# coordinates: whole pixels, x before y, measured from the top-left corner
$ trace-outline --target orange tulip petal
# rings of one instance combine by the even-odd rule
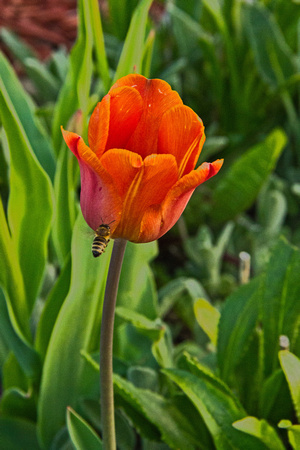
[[[168,83],[162,80],[156,79],[151,80],[139,75],[130,75],[120,79],[111,89],[125,85],[134,87],[141,95],[143,102],[143,113],[134,133],[128,142],[126,148],[141,155],[144,158],[149,155],[157,153],[157,149],[158,131],[163,114],[169,109],[177,105],[182,105],[182,101],[177,92],[173,91]]]
[[[148,242],[152,240],[160,238],[163,235],[176,223],[183,212],[195,188],[213,176],[217,174],[223,164],[223,160],[217,160],[212,163],[203,163],[198,169],[191,172],[182,178],[171,188],[161,206],[159,207],[150,207],[144,214],[141,224],[140,233],[136,242]]]
[[[90,147],[99,158],[101,156],[105,149],[109,131],[110,113],[110,96],[106,95],[97,105],[94,110],[90,118],[88,129],[88,141]]]
[[[110,119],[108,139],[106,145],[106,150],[114,148],[128,148],[127,145],[128,141],[136,128],[142,114],[143,108],[143,102],[141,96],[137,90],[131,87],[125,86],[111,90],[109,94],[111,98],[110,103]]]
[[[116,187],[121,198],[124,198],[130,185],[132,182],[139,169],[143,164],[142,158],[137,154],[124,149],[111,149],[104,153],[104,154],[100,160],[101,164],[105,170],[109,173],[114,181]]]
[[[175,155],[179,169],[179,178],[183,172],[189,160],[192,159],[194,166],[189,171],[193,170],[196,164],[194,152],[195,148],[197,148],[196,153],[198,158],[202,147],[199,147],[199,142],[204,134],[204,127],[200,118],[194,113],[192,109],[184,105],[177,105],[165,113],[162,118],[158,135],[158,153],[169,153]]]
[[[126,238],[131,241],[137,241],[140,231],[140,224],[144,213],[151,205],[160,204],[164,199],[167,193],[177,180],[178,169],[175,159],[172,155],[151,155],[145,159],[144,164],[138,172],[129,189],[123,204],[123,212],[122,219],[116,231],[116,235]]]
[[[66,143],[70,149],[72,151],[79,161],[82,160],[92,168],[96,172],[101,171],[101,165],[97,157],[93,151],[85,144],[82,138],[78,135],[72,132],[67,131],[62,129],[63,136]]]

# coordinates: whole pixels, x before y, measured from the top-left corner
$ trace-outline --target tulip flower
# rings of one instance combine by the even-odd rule
[[[81,178],[81,207],[83,215],[88,225],[95,231],[101,224],[110,224],[112,238],[120,238],[138,243],[149,242],[160,238],[177,222],[196,187],[216,174],[222,166],[222,160],[217,160],[212,163],[204,163],[194,170],[205,139],[203,122],[192,109],[184,105],[178,94],[164,81],[157,79],[148,79],[140,75],[132,74],[122,78],[115,83],[105,97],[97,105],[91,116],[88,131],[88,146],[79,135],[63,130],[63,136],[68,146],[77,158],[80,166]]]

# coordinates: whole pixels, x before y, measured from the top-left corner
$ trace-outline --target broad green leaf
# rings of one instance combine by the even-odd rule
[[[9,312],[10,318],[5,319],[4,323],[8,320],[9,325],[11,320],[16,333],[21,337],[25,337],[29,339],[30,335],[28,323],[28,318],[29,316],[26,302],[24,284],[20,266],[18,263],[17,249],[15,243],[12,239],[9,231],[1,198],[0,199],[0,256],[0,283],[7,295],[7,305]],[[3,301],[5,305],[5,299],[3,296]]]
[[[79,106],[83,113],[83,116],[86,121],[90,108],[89,105],[89,97],[92,79],[93,71],[93,60],[92,56],[93,44],[93,31],[91,26],[92,20],[91,16],[92,12],[90,6],[91,0],[81,0],[79,3],[79,14],[84,35],[84,50],[81,56],[81,64],[79,65],[77,60],[77,64],[80,67],[78,75],[76,89],[77,87],[77,94],[79,102]]]
[[[67,405],[76,408],[81,394],[85,389],[85,381],[83,376],[85,361],[80,354],[83,349],[88,352],[97,350],[100,337],[100,327],[104,292],[109,260],[112,246],[108,247],[107,251],[95,261],[91,252],[91,239],[85,236],[84,231],[87,227],[80,213],[74,228],[72,244],[72,267],[70,289],[57,318],[53,330],[45,359],[38,408],[38,425],[41,442],[47,447],[64,423]]]
[[[4,450],[14,450],[18,449],[27,450],[38,450],[41,448],[37,440],[36,433],[36,427],[34,423],[29,421],[26,421],[22,419],[12,418],[6,418],[0,417],[0,448]]]
[[[69,120],[78,109],[82,109],[85,121],[87,117],[89,106],[89,96],[91,84],[91,80],[93,67],[92,62],[92,31],[88,19],[90,13],[89,8],[88,0],[80,0],[78,3],[79,16],[78,37],[70,53],[70,59],[69,70],[62,88],[59,94],[58,100],[56,104],[52,126],[52,136],[55,152],[58,154],[60,150],[62,141],[60,128],[62,124],[65,128]]]
[[[148,390],[138,388],[119,376],[114,375],[114,385],[115,393],[124,398],[123,410],[134,420],[134,416],[130,414],[129,407],[127,411],[127,404],[157,427],[161,434],[162,440],[167,443],[170,447],[175,449],[182,448],[190,448],[191,450],[196,447],[197,441],[193,434],[193,430],[183,414],[170,401],[159,395]],[[139,427],[138,423],[135,424]]]
[[[259,417],[263,417],[271,423],[276,423],[284,417],[289,418],[293,417],[294,411],[292,401],[287,382],[282,369],[278,369],[273,372],[271,376],[264,381],[259,396]]]
[[[300,359],[296,356],[286,350],[279,351],[279,357],[280,363],[285,375],[286,379],[288,383],[292,398],[298,420],[300,423]]]
[[[299,300],[300,294],[299,274],[300,270],[300,250],[290,245],[286,240],[282,238],[273,249],[267,268],[262,280],[262,284],[259,292],[262,315],[261,320],[262,320],[264,355],[265,376],[269,376],[279,365],[278,361],[279,339],[280,335],[285,335],[289,337],[292,352],[294,347],[298,341],[300,308],[300,304]]]
[[[12,103],[33,150],[39,162],[45,171],[47,172],[51,179],[53,179],[55,170],[54,152],[49,139],[42,127],[36,115],[36,108],[30,96],[26,92],[17,77],[14,71],[2,53],[0,51],[0,71],[2,80],[8,95]]]
[[[233,218],[251,206],[258,194],[263,184],[274,169],[277,161],[286,143],[286,136],[279,128],[270,133],[266,139],[255,146],[242,155],[229,169],[216,186],[213,195],[213,207],[211,214],[216,221],[222,222]]]
[[[41,283],[47,256],[47,247],[52,215],[52,188],[49,178],[40,165],[32,149],[24,130],[3,83],[0,79],[0,104],[1,118],[8,140],[10,152],[10,193],[8,207],[8,222],[14,244],[16,248],[24,282],[28,312],[30,312],[36,299]]]
[[[115,75],[114,82],[120,78],[132,72],[140,73],[141,71],[142,60],[144,49],[144,44],[146,27],[148,15],[148,11],[153,0],[141,0],[134,12],[126,38]]]
[[[125,38],[128,27],[135,8],[138,4],[138,0],[108,0],[109,10],[110,15],[115,36],[116,35],[121,41]]]
[[[38,91],[40,97],[45,101],[55,101],[59,90],[59,82],[54,76],[48,69],[45,64],[41,63],[38,59],[34,58],[27,58],[24,62],[27,73],[29,77],[32,81]]]
[[[159,386],[159,377],[158,372],[148,367],[140,366],[132,366],[128,368],[127,376],[129,381],[139,388],[147,389],[153,391],[157,391]]]
[[[118,293],[118,301],[117,305],[125,307],[143,315],[152,320],[157,318],[157,295],[155,287],[155,283],[153,274],[149,266],[150,261],[157,256],[157,244],[155,241],[147,244],[136,244],[128,243],[125,254],[125,263],[123,264]]]
[[[261,442],[265,444],[265,448],[271,450],[284,450],[285,448],[283,444],[279,438],[274,428],[268,424],[264,419],[260,420],[255,417],[247,417],[233,423],[233,427],[245,433],[249,434],[258,438]]]
[[[215,347],[217,343],[218,331],[218,326],[220,318],[220,312],[210,303],[206,300],[201,298],[194,302],[194,311],[196,319],[198,323],[208,336]]]
[[[285,428],[288,430],[288,434],[289,442],[294,450],[299,450],[300,446],[300,425],[292,425],[292,423],[288,420],[281,420],[279,424],[278,425],[279,428]]]
[[[210,13],[212,17],[213,17],[219,28],[222,31],[226,25],[224,21],[224,18],[222,12],[221,6],[221,2],[218,0],[203,0],[203,4],[207,9]]]
[[[246,351],[255,328],[258,319],[259,307],[259,299],[258,295],[259,283],[259,278],[253,280],[249,283],[241,287],[229,296],[222,311],[219,324],[218,343],[217,349],[218,361],[220,370],[221,378],[230,384],[231,379],[237,367],[241,361]]]
[[[36,405],[32,393],[26,392],[18,388],[9,388],[2,393],[1,402],[1,416],[4,417],[16,417],[34,421],[36,420]]]
[[[119,286],[117,304],[118,307],[124,307],[128,310],[134,311],[134,313],[143,315],[145,319],[154,320],[157,318],[157,296],[153,274],[149,266],[149,262],[153,259],[157,251],[157,243],[153,242],[146,244],[134,244],[129,242],[126,247],[125,258],[122,268]],[[114,333],[114,354],[120,358],[129,361],[133,364],[140,364],[142,359],[146,359],[148,364],[153,358],[151,351],[151,342],[148,337],[142,335],[139,330],[129,323],[125,323],[117,318]]]
[[[30,344],[19,331],[16,322],[11,320],[8,310],[8,305],[10,303],[5,301],[4,293],[0,289],[0,324],[1,334],[7,346],[14,354],[17,359],[19,365],[30,380],[35,382],[39,379],[41,367],[39,356]]]
[[[143,334],[144,334],[154,341],[160,338],[160,336],[164,334],[165,328],[163,324],[160,319],[158,319],[153,321],[149,319],[143,315],[127,308],[118,306],[116,308],[116,315],[126,321],[130,323],[135,327]]]
[[[17,59],[19,59],[23,64],[24,60],[28,57],[34,57],[36,56],[31,47],[30,47],[14,33],[8,29],[4,28],[6,27],[1,27],[0,33],[1,39]]]
[[[75,412],[72,408],[68,407],[67,410],[67,422],[68,430],[74,445],[77,450],[102,450],[102,443],[100,439],[96,433],[92,428],[80,415]]]
[[[203,419],[212,436],[215,445],[218,450],[232,449],[241,450],[239,449],[265,450],[266,448],[257,438],[250,436],[243,436],[242,433],[232,427],[233,422],[244,417],[245,413],[228,388],[224,387],[224,384],[206,371],[201,373],[199,367],[197,371],[197,376],[186,371],[175,369],[166,369],[162,371],[179,386],[196,407]]]
[[[243,12],[246,34],[247,32],[254,53],[256,62],[258,69],[265,81],[273,87],[276,87],[293,75],[296,71],[293,61],[293,56],[291,50],[288,46],[282,33],[276,22],[269,11],[262,4],[254,3],[242,3]]]
[[[204,289],[200,283],[196,279],[191,278],[180,277],[169,282],[169,283],[159,290],[159,317],[164,317],[183,296],[186,292],[191,299],[195,300],[200,297],[208,297]]]
[[[146,40],[144,48],[143,57],[142,72],[145,77],[149,78],[151,73],[151,66],[154,48],[155,38],[155,33],[154,29],[151,29]]]
[[[110,76],[104,41],[104,37],[102,28],[100,12],[99,3],[97,0],[89,0],[90,16],[91,24],[90,24],[93,34],[94,45],[96,58],[95,68],[100,76],[104,86],[105,92],[109,89],[111,82]]]
[[[64,301],[67,296],[70,284],[71,268],[71,259],[69,256],[60,274],[47,299],[37,326],[35,343],[35,347],[43,359],[45,357],[47,349],[54,326],[61,307]]]
[[[78,169],[79,169],[77,160],[69,150],[64,143],[58,156],[57,165],[54,182],[54,191],[56,203],[56,213],[53,222],[52,235],[56,253],[61,266],[64,266],[65,258],[69,255],[71,246],[72,233],[77,213],[77,205],[75,201],[78,185]]]

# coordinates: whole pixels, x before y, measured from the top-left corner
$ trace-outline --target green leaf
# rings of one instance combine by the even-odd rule
[[[85,390],[84,368],[85,362],[81,355],[81,351],[96,351],[99,345],[103,298],[110,255],[112,246],[109,246],[106,252],[96,260],[92,257],[91,248],[92,240],[83,234],[87,227],[80,213],[74,228],[72,244],[72,265],[71,280],[69,292],[61,308],[52,332],[45,359],[38,406],[38,426],[40,438],[44,446],[49,446],[52,440],[64,423],[67,406],[75,408],[80,397]]]
[[[273,372],[271,376],[266,379],[263,384],[259,396],[259,416],[264,418],[273,424],[278,422],[283,417],[293,417],[294,412],[291,398],[287,382],[282,369],[278,369]]]
[[[36,421],[36,406],[35,401],[32,395],[18,388],[9,388],[4,391],[2,395],[1,402],[1,413],[2,417],[7,416],[13,417],[17,418],[17,417],[29,420]]]
[[[97,0],[89,0],[90,16],[90,24],[93,34],[94,45],[96,58],[96,69],[102,80],[104,86],[105,92],[109,89],[111,82],[109,71],[108,63],[105,49],[104,38],[101,21],[99,3]]]
[[[62,137],[60,127],[62,124],[65,128],[69,120],[79,108],[83,111],[83,122],[85,127],[86,121],[90,106],[89,98],[93,68],[92,59],[92,50],[93,44],[92,39],[92,31],[89,21],[90,10],[88,0],[80,0],[78,3],[79,15],[78,37],[70,53],[70,61],[68,73],[66,77],[64,85],[60,91],[54,112],[54,116],[52,124],[52,138],[55,151],[58,155],[61,147]]]
[[[20,266],[18,263],[17,249],[15,243],[12,239],[9,231],[3,207],[1,197],[0,199],[0,252],[2,256],[0,259],[0,282],[7,296],[7,305],[9,312],[10,318],[4,319],[4,323],[8,320],[9,325],[11,320],[16,332],[21,338],[29,339],[30,335],[28,323],[28,312],[25,295],[24,284]],[[4,305],[5,303],[5,298],[3,297]]]
[[[77,205],[74,200],[75,199],[78,186],[78,173],[79,169],[77,160],[64,144],[58,156],[57,165],[57,169],[55,174],[54,189],[56,209],[56,213],[53,222],[52,233],[53,241],[56,253],[61,266],[63,266],[66,258],[69,255],[71,246],[72,232],[77,214]]]
[[[39,450],[40,448],[36,435],[36,427],[34,423],[20,419],[12,418],[6,418],[0,417],[0,449],[11,450],[21,449],[24,450]]]
[[[0,324],[1,334],[8,348],[13,351],[18,363],[24,372],[31,381],[36,381],[39,379],[41,367],[39,355],[37,353],[24,337],[22,333],[20,332],[16,323],[10,317],[7,306],[10,302],[6,302],[2,290],[0,290]]]
[[[293,57],[291,49],[289,48],[279,27],[269,11],[261,4],[256,3],[250,4],[243,3],[242,8],[246,33],[247,33],[255,56],[255,60],[259,71],[267,83],[273,87],[276,87],[293,75],[296,71],[293,61]]]
[[[175,449],[182,448],[188,448],[192,450],[197,444],[197,440],[193,435],[193,431],[185,417],[170,401],[159,395],[147,390],[134,387],[132,384],[118,376],[114,374],[114,387],[116,395],[121,396],[124,401],[122,406],[124,410],[135,423],[142,433],[145,433],[145,429],[141,425],[142,421],[141,417],[137,422],[137,413],[144,417],[157,427],[161,434],[163,441],[167,443],[170,447]],[[131,413],[131,407],[135,412],[135,414]],[[151,433],[148,437],[151,439]],[[153,434],[152,439],[154,439]],[[156,439],[160,436],[158,435]]]
[[[72,409],[73,408],[67,407],[67,422],[68,430],[74,445],[77,450],[83,450],[81,449],[90,450],[102,450],[103,447],[100,439],[96,433],[89,424]]]
[[[299,332],[300,301],[299,303],[300,291],[299,277],[300,267],[300,253],[298,249],[290,245],[286,240],[281,238],[273,250],[263,280],[259,294],[262,314],[262,320],[265,376],[269,376],[275,369],[279,367],[278,361],[279,339],[280,335],[285,335],[289,337],[292,352],[297,343],[297,339]]]
[[[288,383],[292,398],[298,420],[300,423],[300,359],[296,356],[291,353],[287,350],[283,350],[279,352],[279,357],[280,363],[285,375],[286,379]]]
[[[10,193],[8,205],[8,222],[14,244],[17,250],[18,258],[23,275],[28,313],[30,312],[36,299],[41,283],[47,256],[47,247],[52,215],[52,187],[49,179],[37,160],[24,130],[3,83],[0,79],[0,104],[1,118],[8,140],[10,152]]]
[[[121,41],[125,38],[128,27],[135,8],[138,4],[138,0],[108,0],[109,10],[110,16],[112,23],[114,33]]]
[[[245,436],[240,432],[232,427],[233,422],[244,417],[245,413],[228,388],[219,380],[207,371],[201,371],[199,367],[197,369],[197,376],[182,370],[174,369],[166,369],[162,371],[179,386],[196,407],[203,419],[212,436],[215,445],[218,450],[233,449],[239,450],[242,449],[265,450],[266,448],[259,440],[251,436]]]
[[[144,315],[148,318],[153,320],[157,318],[157,293],[156,293],[154,277],[149,265],[150,261],[157,256],[157,241],[145,244],[138,244],[128,243],[125,254],[126,260],[129,263],[123,264],[119,287],[118,294],[118,306],[123,306],[136,312]]]
[[[30,96],[26,92],[17,77],[14,71],[2,53],[0,51],[0,69],[1,77],[9,98],[12,103],[18,117],[26,134],[32,148],[40,164],[50,177],[52,180],[54,177],[55,167],[54,152],[49,139],[44,130],[36,114],[36,108]]]
[[[159,339],[165,332],[165,328],[160,319],[152,321],[143,315],[131,310],[127,308],[117,306],[115,311],[116,315],[126,321],[126,322],[130,323],[135,327],[143,334],[149,337],[150,339],[155,340]]]
[[[152,2],[152,0],[141,0],[134,12],[126,38],[115,75],[114,82],[120,78],[132,72],[140,73],[141,69],[144,47],[145,34],[149,9]]]
[[[208,297],[204,289],[200,283],[196,279],[190,278],[181,277],[171,281],[159,290],[159,317],[163,317],[168,313],[181,298],[187,293],[191,299],[195,300],[200,297]]]
[[[274,428],[269,425],[264,419],[260,420],[255,417],[247,417],[243,419],[233,423],[233,427],[245,433],[249,434],[258,438],[261,442],[265,444],[265,449],[276,450],[284,450],[285,448],[283,444],[279,438]]]
[[[27,73],[29,77],[32,81],[37,89],[40,97],[45,101],[55,101],[59,90],[59,85],[58,81],[54,76],[48,69],[45,64],[41,63],[38,59],[34,58],[27,58],[24,62]]]
[[[215,347],[217,343],[218,331],[218,327],[220,316],[219,311],[214,307],[208,301],[204,299],[199,299],[194,302],[194,311],[196,319],[198,323],[208,336]]]
[[[277,161],[286,143],[286,136],[279,128],[270,133],[266,139],[255,146],[242,155],[230,168],[223,178],[217,184],[213,194],[213,208],[211,212],[212,216],[216,221],[221,222],[231,219],[251,206],[255,200],[263,184],[274,169]]]
[[[35,343],[35,347],[43,359],[44,359],[55,323],[61,307],[69,291],[71,271],[71,259],[69,256],[60,274],[47,299],[37,326]]]
[[[8,29],[1,27],[0,33],[1,39],[17,59],[19,59],[24,65],[24,60],[28,57],[34,57],[36,56],[31,47],[30,47],[14,33]]]
[[[300,425],[292,425],[292,423],[288,420],[281,420],[279,424],[278,423],[278,427],[282,428],[286,428],[288,430],[288,434],[289,442],[294,450],[299,450],[300,446]]]
[[[260,282],[258,277],[249,283],[241,287],[229,296],[222,311],[219,326],[217,353],[221,377],[225,381],[230,384],[236,368],[241,361],[249,344],[250,339],[253,334],[258,319],[259,307],[259,298],[257,293]]]

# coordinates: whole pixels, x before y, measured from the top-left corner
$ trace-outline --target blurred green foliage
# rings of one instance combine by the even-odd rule
[[[99,342],[102,303],[111,248],[95,264],[90,251],[91,240],[78,207],[79,173],[77,163],[62,141],[60,125],[86,137],[89,114],[116,78],[133,71],[167,80],[204,121],[207,138],[199,163],[224,156],[225,162],[220,174],[195,192],[178,224],[158,244],[128,245],[119,289],[114,342],[114,382],[118,449],[164,450],[169,448],[210,449],[268,449],[299,448],[300,312],[300,252],[300,200],[299,35],[300,3],[292,0],[171,0],[152,2],[148,0],[108,0],[109,17],[101,18],[97,0],[78,0],[78,37],[70,53],[59,47],[44,64],[36,58],[35,52],[7,29],[1,29],[1,39],[26,73],[27,92],[4,55],[0,55],[0,360],[1,370],[0,449],[102,449],[99,402]],[[246,252],[251,260],[250,282],[240,285],[247,271],[239,253]]]

